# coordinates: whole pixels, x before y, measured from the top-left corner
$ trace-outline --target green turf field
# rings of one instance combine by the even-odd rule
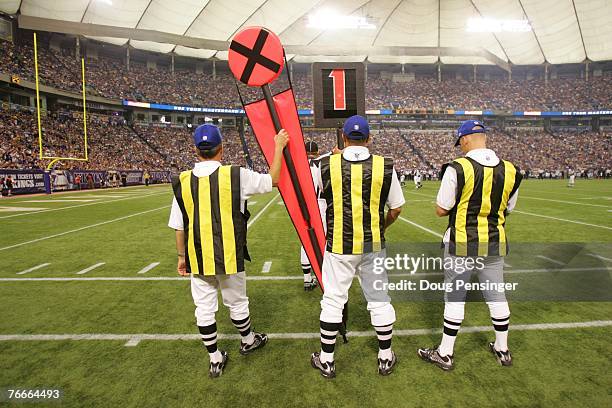
[[[272,334],[267,348],[246,357],[239,355],[235,331],[223,306],[218,315],[219,333],[233,335],[219,341],[220,348],[230,351],[230,362],[221,379],[208,379],[208,357],[197,336],[188,279],[177,277],[173,231],[166,227],[172,193],[168,185],[0,199],[0,388],[62,388],[61,406],[135,407],[140,406],[190,406],[229,407],[244,406],[506,406],[611,406],[612,302],[574,301],[511,301],[510,345],[515,357],[513,368],[500,368],[485,347],[493,337],[492,329],[460,332],[455,350],[456,370],[446,373],[417,359],[416,347],[435,344],[441,335],[427,330],[441,328],[443,303],[395,301],[398,320],[393,345],[400,364],[389,378],[376,374],[376,337],[363,334],[372,329],[358,283],[351,290],[349,331],[360,332],[344,345],[339,339],[336,350],[337,378],[329,382],[310,367],[309,354],[319,348],[318,336],[319,292],[303,292],[298,241],[277,191],[250,200],[249,249],[254,261],[247,265],[249,298],[254,329]],[[510,243],[584,243],[592,262],[573,266],[577,271],[553,273],[579,287],[583,270],[598,273],[599,291],[608,295],[612,257],[608,245],[612,240],[612,181],[578,181],[572,190],[562,181],[524,181],[516,210],[507,221]],[[417,192],[410,183],[405,188],[407,202],[401,218],[387,233],[388,242],[438,242],[447,220],[434,218],[433,204],[438,183],[428,182]],[[522,281],[541,279],[537,270],[559,267],[544,259],[520,258],[506,270]],[[491,325],[485,303],[468,303],[463,328]],[[272,262],[269,273],[262,273],[263,262]],[[40,335],[67,335],[41,339]],[[550,323],[566,323],[555,329]]]

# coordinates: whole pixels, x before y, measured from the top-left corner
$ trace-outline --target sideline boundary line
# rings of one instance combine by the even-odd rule
[[[130,276],[128,277],[51,277],[29,278],[0,278],[0,282],[38,282],[42,281],[57,282],[84,281],[183,281],[188,282],[190,278],[177,276],[166,276],[142,277]],[[506,274],[535,273],[583,272],[612,271],[612,266],[603,266],[599,267],[572,268],[558,269],[550,269],[544,268],[507,270],[503,272]],[[270,275],[253,275],[245,278],[250,281],[272,281],[303,280],[303,276],[286,275],[288,276]],[[443,275],[443,272],[424,272],[415,274],[407,273],[395,273],[389,274],[389,278],[398,277],[419,277]]]
[[[195,340],[201,340],[201,334],[149,334],[143,333],[137,334],[120,334],[92,333],[90,334],[6,334],[0,335],[0,341],[64,341],[68,340],[77,341],[87,340],[102,341],[125,341],[124,346],[129,347],[137,346],[141,341],[148,340],[160,341]],[[605,327],[612,327],[612,320],[597,320],[593,321],[527,324],[512,324],[512,331],[548,330]],[[268,337],[272,339],[285,339],[296,340],[320,338],[320,332],[297,332],[293,333],[269,333]],[[393,335],[403,337],[428,335],[441,333],[441,328],[424,328],[420,329],[395,329]],[[469,326],[460,328],[462,333],[492,332],[492,326]],[[350,337],[372,337],[376,335],[372,329],[368,331],[350,331],[346,334]],[[218,339],[237,340],[241,338],[239,334],[218,334]]]

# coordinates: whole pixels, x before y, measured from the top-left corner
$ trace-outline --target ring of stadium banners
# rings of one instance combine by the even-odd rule
[[[460,116],[468,115],[489,116],[503,115],[520,116],[587,116],[612,115],[612,110],[569,111],[514,111],[510,112],[506,111],[480,110],[455,110],[451,109],[439,110],[417,109],[374,109],[364,111],[368,115],[419,114],[431,113],[446,114]],[[244,116],[245,112],[243,108],[235,108],[200,107],[192,106],[174,105],[140,102],[124,99],[122,102],[123,106],[135,107],[148,109],[184,112],[219,113],[223,114]],[[312,109],[298,109],[299,116],[312,116],[314,112]]]

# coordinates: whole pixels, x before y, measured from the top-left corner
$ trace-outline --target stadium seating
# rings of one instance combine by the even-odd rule
[[[524,110],[567,110],[608,108],[612,91],[612,76],[592,77],[589,81],[579,78],[550,79],[547,86],[542,79],[505,81],[495,80],[468,81],[463,79],[446,79],[440,82],[430,77],[417,77],[413,82],[397,83],[373,73],[366,82],[366,109],[395,108],[411,109]],[[109,98],[123,98],[150,102],[195,105],[227,108],[240,106],[233,79],[228,72],[219,72],[214,81],[211,73],[199,74],[192,70],[177,70],[173,73],[166,67],[160,65],[155,69],[149,69],[141,63],[132,60],[129,72],[124,61],[104,56],[87,61],[87,76],[90,93]],[[39,52],[41,82],[65,90],[80,91],[80,66],[71,50],[56,51],[40,45]],[[22,40],[16,45],[0,40],[0,72],[19,75],[24,79],[34,80],[33,48],[30,40]],[[312,96],[311,77],[303,73],[295,73],[293,83],[299,108],[312,109]]]

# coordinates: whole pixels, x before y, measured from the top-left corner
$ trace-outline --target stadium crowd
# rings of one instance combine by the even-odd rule
[[[132,127],[115,117],[90,114],[88,122],[89,162],[66,161],[59,164],[60,168],[135,170],[139,169],[179,171],[191,167],[196,159],[191,146],[192,129],[185,126],[162,126],[137,124]],[[610,153],[612,145],[612,134],[604,132],[567,132],[549,133],[541,130],[509,129],[505,130],[491,129],[488,134],[489,144],[501,157],[514,162],[532,175],[545,177],[548,173],[551,177],[570,170],[582,174],[603,172],[609,175],[611,166]],[[460,154],[459,150],[453,146],[453,135],[451,131],[417,131],[395,128],[372,130],[371,150],[375,153],[394,158],[398,171],[410,175],[417,169],[434,178],[443,164]],[[0,110],[0,168],[44,168],[44,163],[38,159],[38,135],[35,115],[28,110]],[[59,111],[42,119],[42,143],[44,157],[84,157],[82,116]],[[267,171],[267,165],[253,136],[251,129],[246,127],[245,138],[248,154],[244,150],[237,130],[224,128],[224,161],[243,166],[250,166],[259,171]],[[317,142],[321,154],[330,151],[337,141],[334,130],[320,130],[304,128],[304,139]]]
[[[366,83],[366,109],[392,108],[407,109],[527,110],[566,110],[610,108],[609,104],[612,91],[612,75],[592,77],[587,81],[579,78],[550,79],[547,84],[541,79],[523,80],[470,80],[445,77],[441,83],[432,77],[419,77],[409,82],[396,82],[377,73],[368,75]],[[198,73],[194,70],[178,69],[173,72],[166,66],[161,65],[151,68],[140,62],[132,61],[128,70],[125,61],[102,55],[95,59],[88,59],[86,68],[89,93],[109,98],[122,98],[150,102],[232,108],[241,106],[234,80],[226,70],[219,69],[213,80],[212,72]],[[39,57],[40,82],[67,91],[79,91],[81,85],[79,64],[72,49],[55,50],[42,45],[38,47]],[[0,40],[0,72],[19,75],[23,79],[34,80],[33,46],[30,40],[21,39],[17,45]],[[310,73],[294,72],[292,83],[295,90],[298,109],[312,109],[312,90]],[[276,85],[280,88],[287,85],[284,74]],[[254,95],[251,91],[241,88],[247,99]]]

